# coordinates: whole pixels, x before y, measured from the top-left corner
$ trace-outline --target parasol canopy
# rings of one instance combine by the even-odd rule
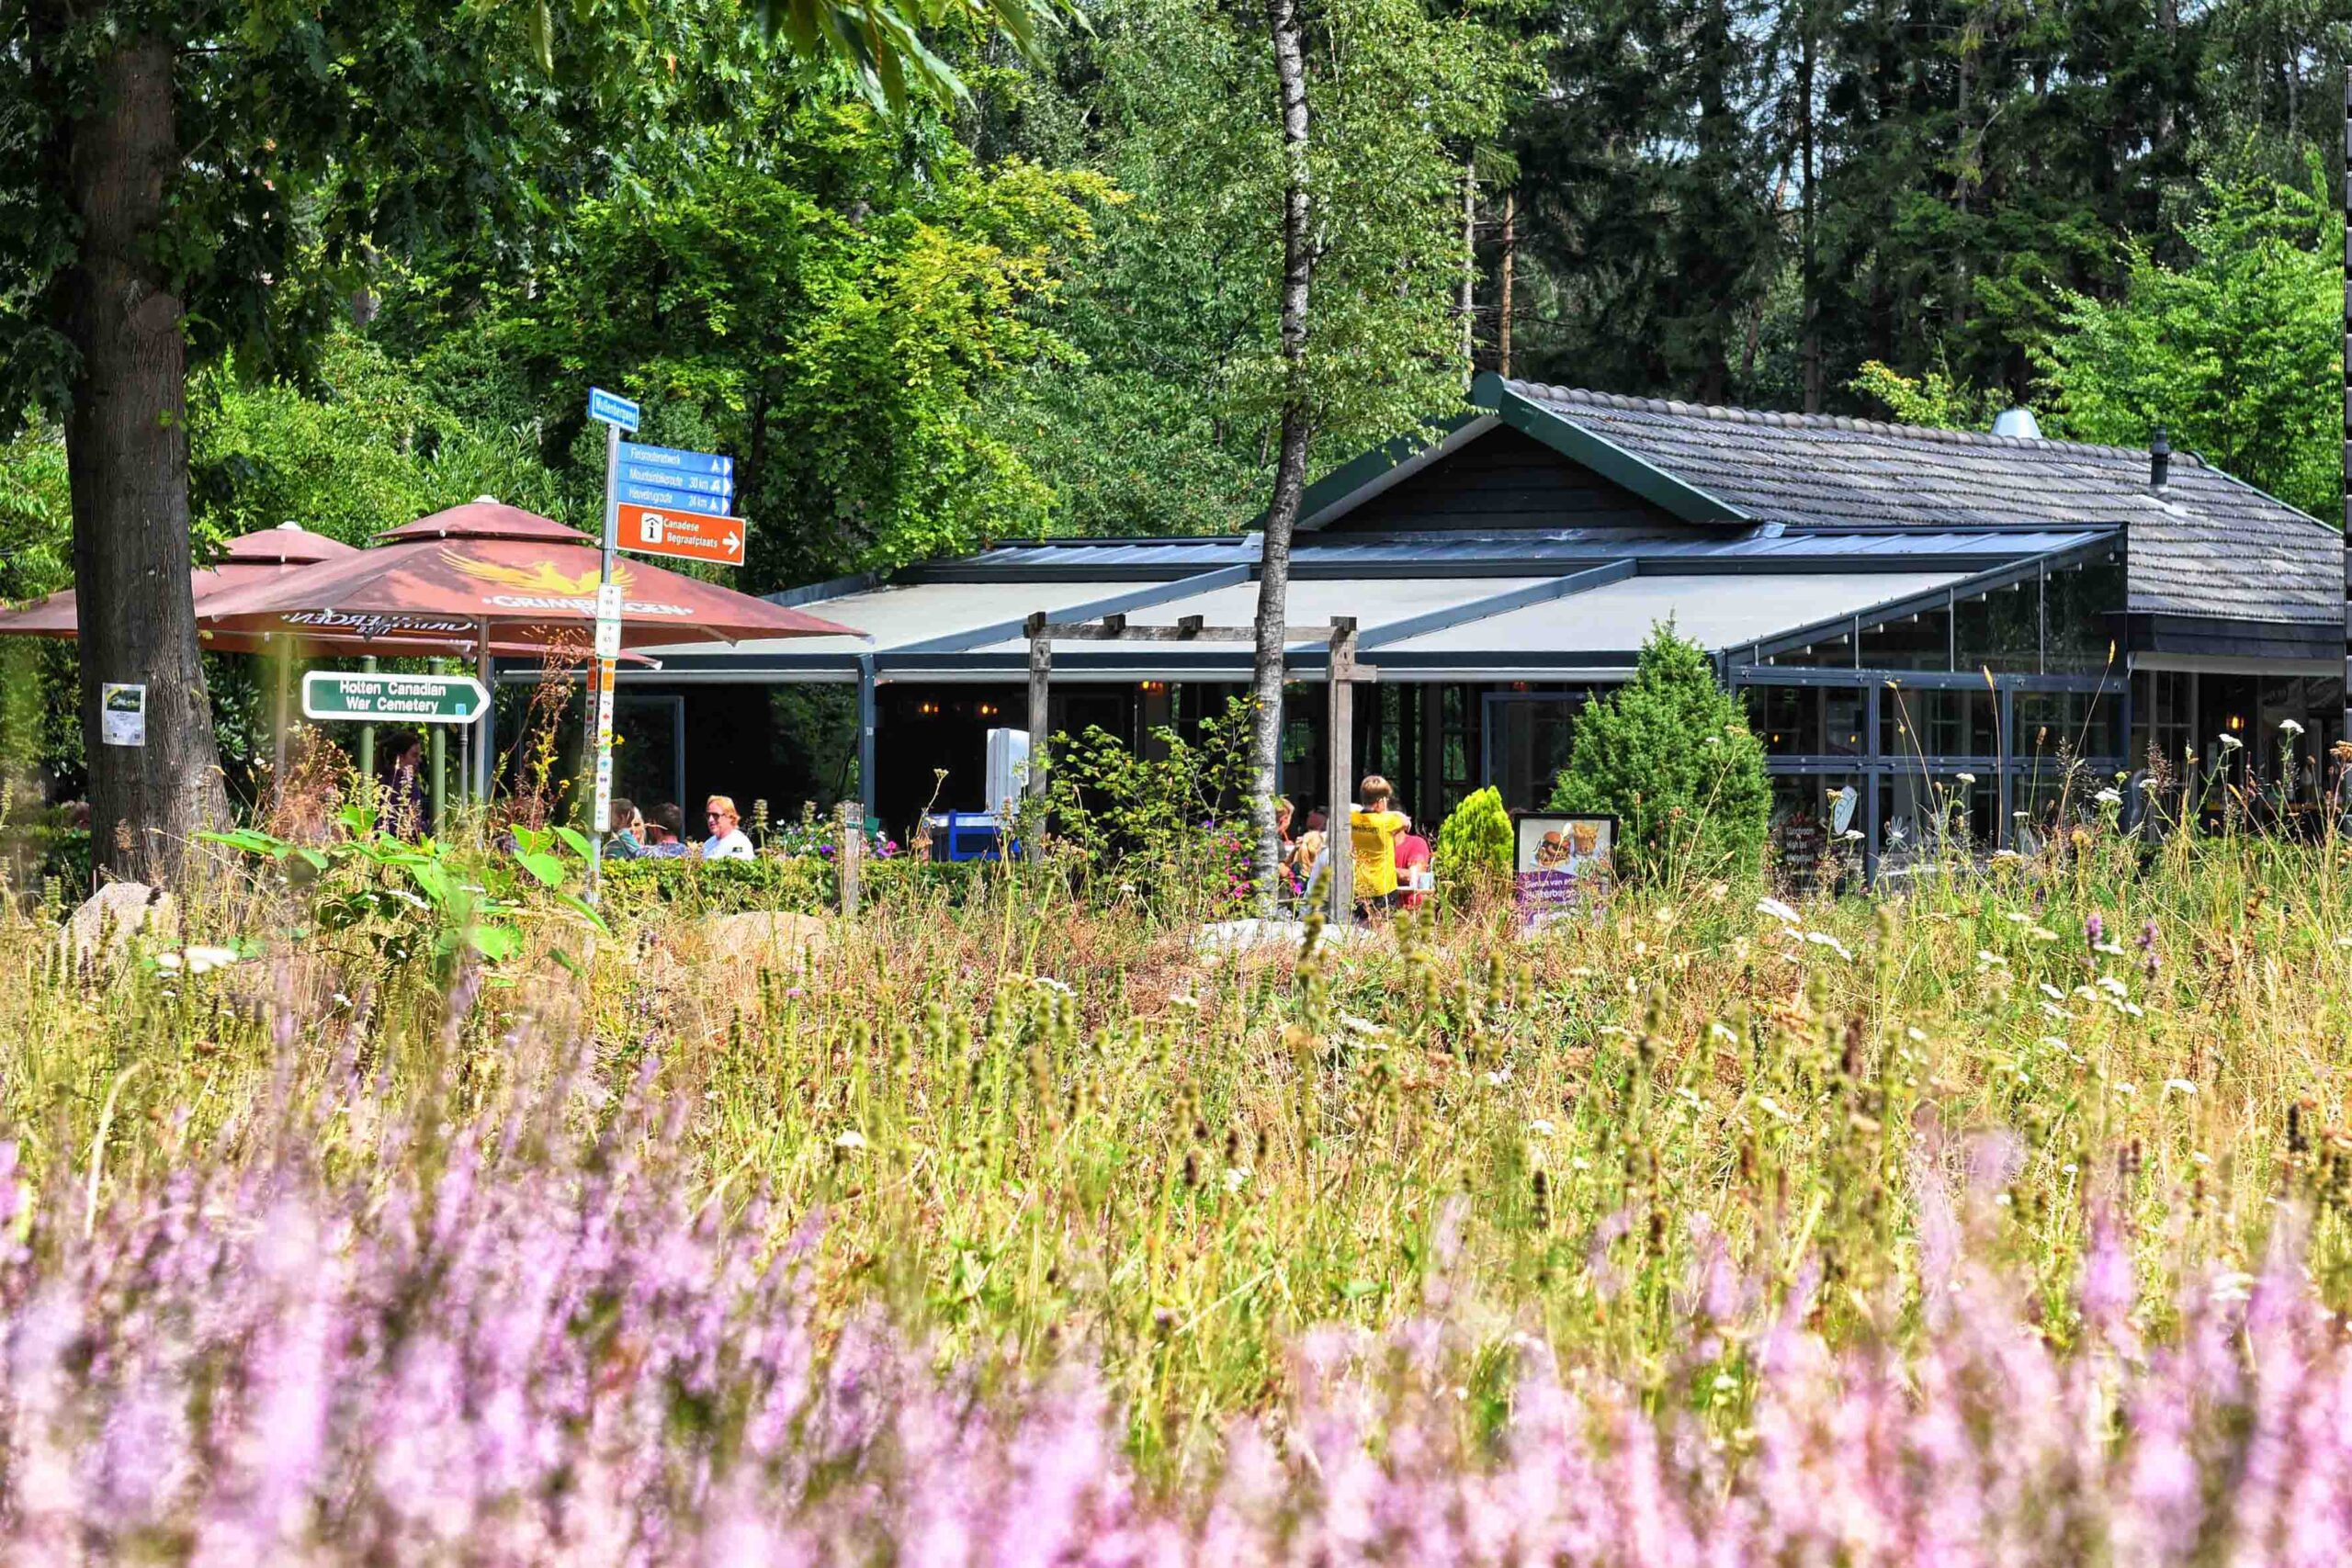
[[[252,653],[267,651],[274,644],[266,633],[217,631],[207,619],[209,603],[230,591],[277,581],[300,569],[360,556],[357,548],[288,522],[232,538],[216,563],[191,571],[191,585],[201,646],[214,652]],[[472,655],[479,640],[479,624],[469,622],[435,635],[411,636],[408,644],[400,647],[309,630],[294,638],[298,652],[313,655],[345,653],[403,653],[420,656]],[[38,598],[15,610],[0,610],[0,636],[78,637],[78,600],[70,588]],[[497,657],[531,657],[541,650],[526,645],[496,643],[492,650]]]
[[[366,641],[501,632],[509,640],[542,646],[588,631],[595,619],[602,552],[586,536],[545,517],[484,498],[390,530],[369,550],[214,594],[199,612],[207,624],[222,632],[322,634]],[[860,634],[815,616],[631,559],[616,560],[612,581],[622,590],[623,643],[628,645]]]

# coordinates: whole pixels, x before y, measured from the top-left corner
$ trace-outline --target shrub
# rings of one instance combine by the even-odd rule
[[[1549,805],[1555,811],[1611,814],[1619,819],[1617,867],[1623,875],[1654,874],[1677,863],[1708,874],[1755,870],[1770,827],[1770,796],[1762,746],[1749,730],[1737,700],[1717,685],[1705,651],[1661,624],[1645,645],[1634,679],[1614,695],[1589,705],[1577,723],[1568,765],[1558,777]]]
[[[1507,886],[1514,869],[1515,839],[1512,822],[1497,789],[1489,786],[1473,793],[1448,816],[1440,829],[1432,856],[1432,867],[1441,897],[1457,906],[1483,891],[1496,891]]]

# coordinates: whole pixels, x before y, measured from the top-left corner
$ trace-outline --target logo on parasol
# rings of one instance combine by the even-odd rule
[[[525,591],[484,595],[484,603],[504,609],[569,610],[583,615],[595,615],[599,570],[592,569],[575,576],[563,573],[550,562],[542,560],[526,567],[512,567],[466,558],[445,550],[443,560],[463,574],[483,582]],[[623,604],[626,614],[689,616],[694,613],[685,606],[663,603],[629,600]],[[633,571],[616,562],[611,581],[625,591],[636,581]]]

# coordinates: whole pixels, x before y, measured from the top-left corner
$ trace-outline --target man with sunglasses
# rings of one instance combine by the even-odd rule
[[[730,859],[750,860],[754,858],[754,852],[747,836],[741,830],[739,813],[730,796],[714,794],[707,802],[707,818],[710,834],[703,845],[703,858],[707,861]]]

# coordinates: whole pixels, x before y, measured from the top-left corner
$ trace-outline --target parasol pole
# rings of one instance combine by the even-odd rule
[[[477,676],[488,695],[478,727],[476,766],[476,804],[485,809],[489,806],[493,783],[494,720],[495,708],[490,621],[486,616],[480,619]]]
[[[447,725],[430,725],[429,753],[429,814],[433,834],[437,836],[444,831],[447,782]],[[446,660],[435,657],[429,661],[429,671],[437,677],[447,669]]]
[[[362,778],[372,781],[375,773],[375,727],[371,722],[360,726],[357,749],[357,768]],[[374,654],[362,657],[362,671],[372,675],[378,671],[378,660]]]
[[[275,732],[272,784],[272,792],[281,802],[284,796],[291,666],[291,643],[288,637],[280,639],[277,650],[277,682],[275,699]]]

